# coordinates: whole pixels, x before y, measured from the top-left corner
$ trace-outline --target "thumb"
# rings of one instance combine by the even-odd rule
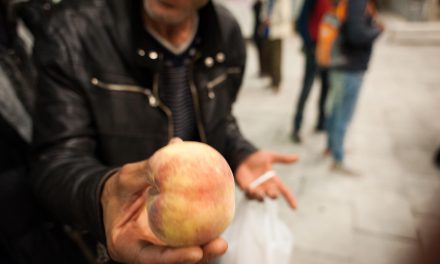
[[[191,247],[173,248],[157,246],[153,246],[146,244],[141,251],[137,259],[139,263],[198,263],[202,259],[203,255],[203,250],[199,247]]]
[[[176,137],[172,138],[169,142],[169,144],[172,144],[184,142],[183,141],[182,139],[178,137]]]

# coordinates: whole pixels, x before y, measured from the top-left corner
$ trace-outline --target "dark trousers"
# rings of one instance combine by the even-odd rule
[[[253,34],[252,38],[256,48],[257,48],[259,65],[259,75],[262,76],[263,74],[262,67],[261,69],[262,52],[263,38],[260,33],[261,27],[260,15],[262,3],[261,1],[254,1],[253,7],[254,21],[254,25]]]
[[[262,45],[262,49],[260,61],[260,67],[263,75],[268,75],[271,79],[271,84],[274,88],[278,88],[281,82],[281,68],[282,46],[282,39],[264,39]]]
[[[261,24],[260,19],[260,15],[262,3],[261,1],[255,1],[253,5],[254,24],[253,33],[253,40],[257,46],[261,46],[261,42],[260,29]]]
[[[434,161],[437,167],[440,169],[440,148],[439,148],[436,153],[435,156]]]
[[[298,132],[301,128],[305,105],[310,93],[316,75],[319,70],[321,82],[321,91],[319,100],[318,104],[319,112],[318,116],[317,129],[324,129],[325,123],[325,104],[327,95],[329,88],[329,81],[328,70],[318,69],[315,56],[315,47],[304,47],[305,61],[305,69],[301,92],[298,99],[296,107],[296,113],[294,119],[294,132]]]

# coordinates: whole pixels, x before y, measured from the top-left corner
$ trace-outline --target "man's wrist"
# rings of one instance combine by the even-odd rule
[[[106,242],[105,228],[104,221],[103,206],[108,203],[111,193],[111,188],[112,190],[114,184],[112,180],[112,176],[116,175],[119,172],[120,168],[115,168],[110,170],[101,178],[101,179],[98,186],[97,195],[97,201],[99,202],[98,211],[99,230],[98,231],[98,240],[104,244],[105,246]]]

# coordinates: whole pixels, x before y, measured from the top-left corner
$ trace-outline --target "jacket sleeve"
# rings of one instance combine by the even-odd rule
[[[363,46],[370,45],[381,33],[379,28],[377,28],[374,24],[369,22],[370,18],[366,15],[366,11],[367,5],[368,0],[356,0],[352,1],[348,1],[348,5],[347,16],[345,27],[346,27],[346,37],[348,42],[352,45],[359,46]]]
[[[233,115],[232,112],[226,117],[225,124],[223,127],[227,139],[224,147],[225,151],[225,157],[228,161],[234,173],[241,162],[251,154],[257,150],[257,148],[243,136],[240,130],[236,119]],[[246,49],[245,44],[239,25],[234,21],[232,29],[226,37],[228,48],[231,52],[229,56],[231,61],[234,61],[234,65],[238,65],[241,70],[239,76],[235,78],[232,78],[232,85],[229,87],[232,101],[231,104],[233,105],[237,98],[242,82],[245,70],[246,54]]]
[[[34,133],[33,162],[32,166],[34,190],[37,197],[44,206],[61,222],[83,230],[91,231],[94,236],[103,242],[104,239],[100,208],[100,193],[105,180],[115,170],[102,164],[94,157],[97,141],[91,113],[84,92],[80,89],[81,85],[75,79],[75,70],[73,61],[81,57],[75,37],[69,36],[69,45],[63,35],[69,35],[69,29],[62,32],[50,31],[50,36],[39,38],[35,48],[35,58],[39,71],[39,76],[36,108],[34,118]]]

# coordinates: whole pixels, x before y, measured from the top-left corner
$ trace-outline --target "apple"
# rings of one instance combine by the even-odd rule
[[[203,143],[187,141],[182,141],[170,144],[160,149],[148,160],[149,169],[148,177],[151,184],[147,192],[147,210],[151,231],[162,241],[167,245],[176,247],[202,245],[219,236],[232,221],[235,211],[234,178],[230,167],[222,155],[212,147]]]

